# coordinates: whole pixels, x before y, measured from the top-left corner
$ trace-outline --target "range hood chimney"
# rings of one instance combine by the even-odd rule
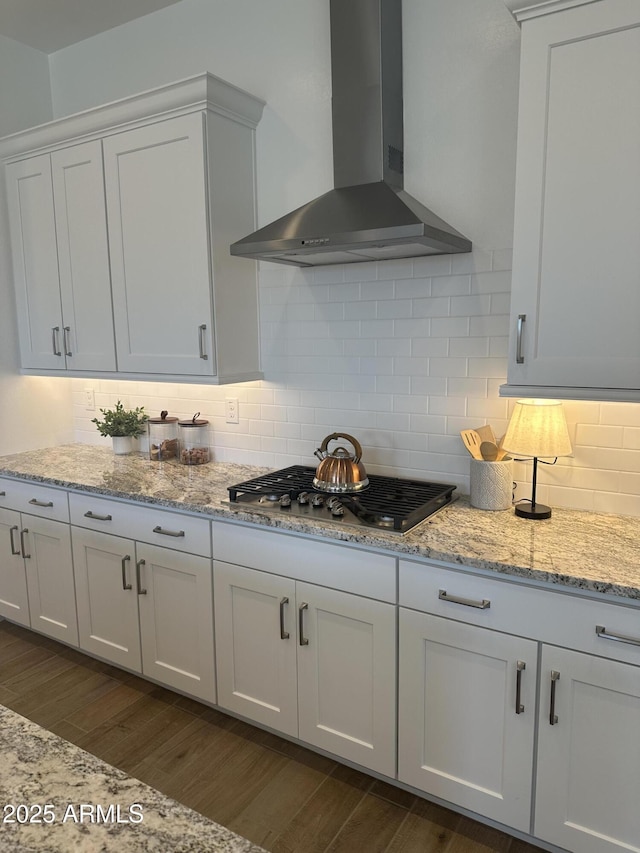
[[[405,192],[403,181],[402,0],[330,0],[334,189],[233,244],[230,254],[304,267],[309,266],[401,258],[472,251],[470,241]]]

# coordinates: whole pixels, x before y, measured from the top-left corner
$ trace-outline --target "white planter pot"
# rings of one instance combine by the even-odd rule
[[[122,455],[132,453],[134,450],[134,438],[130,436],[117,437],[112,437],[113,452],[117,455]]]

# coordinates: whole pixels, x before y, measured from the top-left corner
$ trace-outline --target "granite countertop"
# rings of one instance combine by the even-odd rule
[[[217,824],[44,729],[31,721],[0,705],[0,798],[4,810],[0,827],[0,849],[5,853],[67,853],[72,850],[81,850],[85,853],[151,853],[264,853],[263,849]]]
[[[227,487],[264,473],[271,469],[215,462],[200,466],[184,466],[172,461],[157,464],[140,453],[115,457],[109,448],[80,445],[63,446],[0,457],[0,474],[164,507],[205,514],[213,518],[231,518],[273,528],[297,532],[412,556],[421,557],[604,594],[640,603],[640,561],[638,557],[640,518],[554,508],[551,519],[532,521],[516,517],[512,510],[492,512],[471,508],[465,495],[403,536],[365,528],[341,526],[281,514],[271,517],[246,510],[237,511],[222,503],[228,498]]]

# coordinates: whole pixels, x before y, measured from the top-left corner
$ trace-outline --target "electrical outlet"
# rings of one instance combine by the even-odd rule
[[[85,398],[85,410],[90,411],[95,411],[95,394],[93,388],[87,388],[84,390]]]
[[[226,423],[239,424],[239,406],[237,398],[226,398],[225,402],[226,406]]]

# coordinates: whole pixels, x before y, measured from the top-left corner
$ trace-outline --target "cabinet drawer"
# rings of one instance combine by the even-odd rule
[[[210,523],[208,519],[195,517],[135,504],[131,504],[83,493],[70,493],[69,498],[72,524],[83,527],[177,550],[209,557],[211,556]]]
[[[396,559],[390,556],[318,541],[310,538],[223,522],[213,522],[214,559],[333,588],[392,603],[396,603]]]
[[[21,481],[2,478],[0,482],[0,506],[52,520],[69,522],[69,509],[66,491],[52,487],[45,486],[29,481]]]
[[[400,604],[409,608],[569,648],[640,665],[640,607],[625,603],[607,602],[569,593],[532,587],[523,582],[497,579],[433,565],[402,560],[400,564],[399,581]],[[595,630],[599,626],[605,630],[599,633]]]

